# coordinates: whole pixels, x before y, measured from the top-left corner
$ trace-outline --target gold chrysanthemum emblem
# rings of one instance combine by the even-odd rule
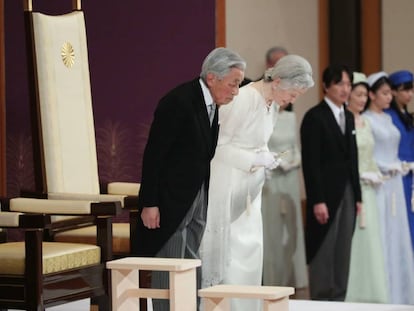
[[[65,42],[62,46],[61,50],[61,54],[62,60],[65,66],[69,68],[71,68],[73,65],[75,61],[75,53],[73,47],[69,42]]]

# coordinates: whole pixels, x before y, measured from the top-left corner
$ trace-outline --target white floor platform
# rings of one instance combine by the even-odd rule
[[[414,306],[410,305],[398,305],[378,304],[356,303],[332,302],[317,301],[303,300],[290,300],[289,305],[291,311],[414,311]]]
[[[408,305],[395,305],[377,304],[355,303],[327,302],[318,301],[300,300],[290,300],[289,305],[290,311],[414,311],[414,306]],[[89,300],[82,300],[77,302],[71,303],[46,309],[48,311],[89,311]]]

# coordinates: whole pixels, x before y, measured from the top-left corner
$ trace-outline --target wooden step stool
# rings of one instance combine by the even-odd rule
[[[289,295],[294,294],[294,288],[292,287],[257,286],[237,285],[217,285],[211,287],[202,289],[198,291],[198,295],[204,299],[204,311],[230,311],[230,298],[260,299],[263,300],[263,311],[289,311]]]
[[[201,266],[201,261],[197,259],[154,258],[142,257],[128,257],[111,261],[106,263],[107,268],[111,269],[112,285],[112,301],[113,311],[123,311],[140,310],[139,302],[139,298],[170,299],[170,311],[195,311],[197,308],[196,268]],[[170,285],[169,289],[140,288],[139,279],[139,270],[162,271],[169,271],[169,279]]]

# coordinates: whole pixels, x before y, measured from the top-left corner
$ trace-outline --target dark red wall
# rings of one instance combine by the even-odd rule
[[[215,1],[197,0],[166,1],[162,0],[141,1],[133,0],[112,1],[104,0],[84,0],[82,4],[85,15],[88,41],[89,57],[100,177],[103,182],[112,180],[139,181],[141,170],[141,158],[153,112],[158,100],[164,93],[177,84],[198,76],[203,58],[215,45]],[[33,188],[34,184],[29,109],[25,39],[22,1],[8,0],[5,4],[6,60],[7,173],[8,191],[11,196],[18,194],[21,188]],[[34,0],[34,9],[50,14],[61,14],[70,10],[71,0]]]

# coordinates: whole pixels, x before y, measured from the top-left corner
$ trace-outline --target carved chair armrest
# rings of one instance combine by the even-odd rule
[[[42,214],[28,214],[17,212],[0,212],[0,228],[11,228],[34,229],[42,229],[46,228],[50,225],[51,221],[50,215]]]
[[[118,195],[100,194],[96,194],[74,193],[55,193],[49,192],[48,195],[48,199],[56,200],[60,200],[83,201],[106,202],[119,202],[122,207],[124,206],[124,201],[125,195]]]
[[[46,199],[18,198],[10,199],[10,211],[18,212],[44,214],[59,215],[86,216],[84,215],[105,216],[114,216],[119,214],[121,210],[120,202],[99,202],[83,200],[68,200]]]
[[[93,220],[88,225],[97,225],[97,245],[101,247],[102,259],[103,262],[112,258],[112,216],[119,214],[121,210],[120,202],[100,202],[76,200],[28,199],[30,198],[15,198],[10,200],[10,210],[27,213],[46,214],[50,217],[50,215],[92,216]],[[63,221],[60,225],[52,222],[45,228],[52,232],[49,236],[53,236],[54,233],[67,230],[67,221]],[[72,227],[82,227],[86,225],[83,221],[86,219],[82,216],[81,219],[76,218],[68,220],[74,222]]]
[[[19,221],[21,213],[13,212],[0,212],[0,227],[3,228],[15,228],[19,227]]]
[[[101,188],[104,193],[111,195],[121,195],[125,196],[124,199],[124,203],[123,207],[131,211],[137,210],[138,200],[138,195],[140,187],[140,183],[126,182],[111,182],[107,184],[101,184]]]

